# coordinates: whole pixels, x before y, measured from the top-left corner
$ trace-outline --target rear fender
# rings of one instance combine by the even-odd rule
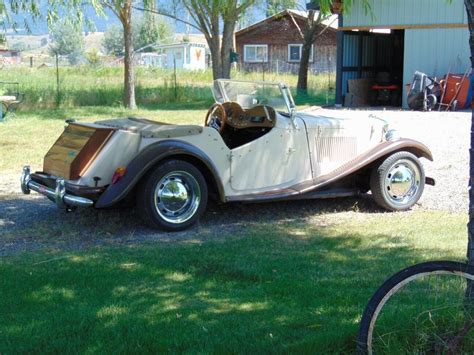
[[[94,206],[97,208],[104,208],[112,206],[126,197],[133,189],[143,176],[161,161],[174,156],[185,156],[199,160],[209,171],[216,185],[219,197],[222,201],[225,197],[222,183],[217,172],[217,169],[209,157],[201,150],[195,146],[185,142],[176,140],[167,140],[152,144],[144,148],[129,164],[126,168],[126,173],[118,182],[108,187],[100,197]]]

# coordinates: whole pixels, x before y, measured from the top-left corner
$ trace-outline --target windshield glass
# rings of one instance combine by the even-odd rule
[[[294,105],[288,89],[282,84],[266,82],[254,82],[227,80],[220,79],[215,81],[213,89],[214,96],[216,101],[221,103],[230,101],[239,103],[245,110],[259,105],[267,105],[273,107],[276,111],[289,114]]]

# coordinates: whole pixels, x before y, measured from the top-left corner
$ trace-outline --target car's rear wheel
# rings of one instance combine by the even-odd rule
[[[388,157],[379,165],[373,169],[370,180],[370,185],[373,197],[376,203],[387,210],[394,211],[402,211],[407,210],[417,203],[423,193],[425,182],[425,175],[423,167],[418,158],[414,155],[408,152],[398,152]]]
[[[137,203],[141,216],[147,224],[155,228],[159,228],[171,231],[176,231],[184,229],[195,223],[204,212],[207,204],[208,196],[208,191],[205,179],[200,171],[193,165],[187,162],[178,160],[170,160],[161,164],[147,175],[139,188],[137,196]]]

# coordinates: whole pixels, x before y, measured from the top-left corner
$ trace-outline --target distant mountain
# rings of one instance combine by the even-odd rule
[[[18,24],[17,34],[22,35],[28,34],[24,25],[25,20],[28,22],[32,35],[44,35],[49,33],[47,22],[44,17],[33,22],[28,14],[24,15],[20,14],[12,16],[13,20]],[[84,8],[84,14],[95,26],[97,32],[105,32],[108,26],[112,24],[118,24],[119,22],[115,15],[108,10],[105,11],[106,15],[105,17],[97,16],[93,8],[91,7]],[[243,17],[242,25],[245,26],[265,18],[265,12],[259,7],[254,7]],[[184,32],[197,33],[198,31],[192,28],[187,29],[185,24],[171,19],[168,19],[175,29],[176,32]],[[47,6],[47,2],[42,0],[40,6],[41,11],[46,14]],[[140,16],[143,14],[139,11],[135,11],[136,16]],[[9,29],[8,34],[14,34]],[[87,31],[86,27],[84,30]]]
[[[20,14],[12,16],[13,20],[18,24],[18,34],[27,34],[24,24],[25,20],[27,21],[29,26],[30,26],[31,34],[36,35],[41,35],[48,34],[49,31],[46,19],[44,17],[37,20],[33,22],[29,15],[24,15]],[[119,23],[119,21],[114,14],[113,15],[110,11],[106,11],[106,17],[97,16],[92,8],[87,8],[84,10],[84,14],[95,26],[97,32],[104,32],[110,24],[115,24]],[[44,7],[44,14],[46,11],[46,7]],[[86,27],[84,31],[87,31]]]
[[[48,34],[49,31],[46,19],[45,18],[41,18],[33,22],[29,15],[22,15],[20,14],[12,16],[13,20],[18,24],[17,34],[22,35],[28,34],[24,25],[25,19],[28,23],[32,35],[41,35]],[[116,16],[108,10],[105,11],[106,15],[105,17],[97,16],[95,12],[92,8],[89,8],[84,11],[84,15],[94,24],[97,32],[105,32],[110,25],[120,23]],[[170,23],[176,32],[186,32],[187,30],[186,25],[170,18],[166,18]],[[138,11],[134,11],[135,16],[142,16],[142,12]],[[191,33],[199,32],[192,28],[187,29]],[[7,33],[13,34],[11,29]],[[85,32],[89,30],[84,27]]]

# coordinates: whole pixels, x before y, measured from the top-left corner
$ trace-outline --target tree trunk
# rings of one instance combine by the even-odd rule
[[[233,47],[233,39],[236,20],[232,19],[228,21],[224,21],[221,49],[222,77],[228,79],[230,78],[231,65],[230,58],[231,51]]]
[[[311,50],[312,45],[313,41],[307,41],[305,40],[303,44],[299,69],[298,75],[297,90],[298,94],[307,94],[308,80],[308,69]]]
[[[208,43],[211,55],[212,64],[213,78],[215,80],[221,78],[222,78],[222,65],[220,51],[220,43],[219,38],[212,38]]]
[[[320,16],[316,17],[316,12],[313,10],[311,10],[308,15],[307,21],[306,25],[304,29],[304,35],[301,55],[298,76],[297,89],[297,93],[303,95],[307,94],[308,80],[308,68],[312,45],[313,45],[318,27],[320,22]]]
[[[468,247],[467,256],[469,265],[474,265],[474,96],[471,103],[473,114],[471,120],[470,145],[469,176],[469,221],[467,226],[468,230]],[[464,0],[466,9],[467,11],[470,35],[471,65],[474,69],[474,25],[473,21],[474,17],[474,0]],[[471,302],[474,301],[474,282],[470,282],[467,291],[467,295]]]
[[[136,109],[135,90],[135,81],[133,57],[133,51],[132,15],[131,0],[126,0],[121,15],[121,20],[124,32],[124,98],[123,102],[125,107],[132,109]]]

